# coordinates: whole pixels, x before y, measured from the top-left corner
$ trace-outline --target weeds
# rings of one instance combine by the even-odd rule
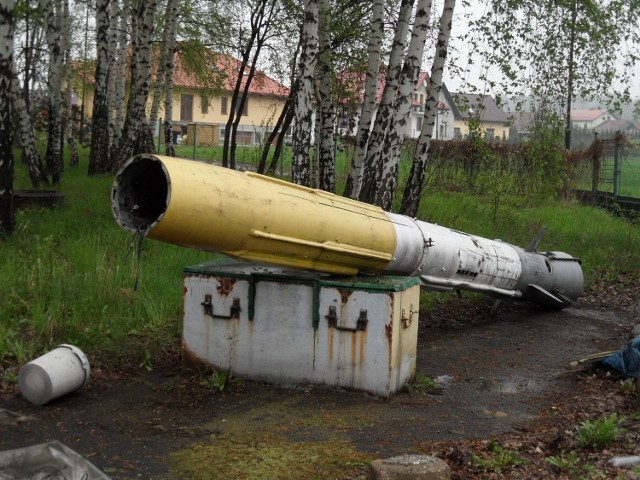
[[[580,447],[596,450],[601,450],[611,445],[622,430],[619,426],[619,422],[615,412],[605,419],[586,420],[577,428],[576,432],[577,442]]]
[[[489,453],[484,457],[473,455],[472,459],[475,466],[482,468],[486,470],[501,474],[508,468],[526,463],[526,459],[519,456],[515,451],[505,449],[494,440],[491,440],[489,447]]]
[[[427,393],[432,393],[440,389],[440,385],[436,381],[430,377],[422,374],[417,376],[413,381],[406,384],[406,388],[410,394],[415,395]]]
[[[199,384],[209,389],[213,389],[222,392],[229,386],[238,382],[234,377],[231,376],[229,369],[225,372],[215,370],[207,374],[201,374],[201,378]]]
[[[579,463],[581,458],[573,451],[572,452],[558,456],[550,456],[545,458],[546,462],[555,467],[559,472],[564,473],[575,473],[580,467]]]

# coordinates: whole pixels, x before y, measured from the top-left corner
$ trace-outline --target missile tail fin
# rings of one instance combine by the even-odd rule
[[[528,252],[535,252],[545,232],[547,226],[543,226],[534,238],[526,248],[525,251]]]
[[[571,305],[572,302],[559,292],[552,293],[538,285],[534,284],[529,284],[528,286],[526,298],[545,308],[552,309],[561,309]]]

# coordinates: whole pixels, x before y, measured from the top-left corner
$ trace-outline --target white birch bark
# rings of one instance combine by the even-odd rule
[[[167,0],[162,33],[162,38],[158,50],[158,58],[153,87],[152,101],[149,118],[151,124],[155,124],[158,119],[160,105],[164,89],[165,71],[168,52],[168,38],[170,33],[171,17],[171,6],[174,0]]]
[[[88,171],[89,175],[105,174],[113,170],[113,164],[110,153],[109,116],[108,89],[109,70],[110,66],[108,59],[109,2],[109,0],[96,0],[96,33],[97,53],[94,90],[91,147]]]
[[[65,49],[62,38],[63,13],[62,0],[39,0],[39,6],[42,12],[46,27],[49,56],[49,66],[47,82],[48,98],[48,130],[46,163],[54,185],[59,185],[61,178],[63,166],[62,161],[62,112],[63,108],[62,93],[63,62]]]
[[[110,25],[108,35],[108,54],[109,70],[108,93],[109,115],[109,122],[110,136],[113,140],[115,134],[116,84],[117,78],[117,72],[116,68],[117,60],[118,38],[119,22],[119,14],[121,11],[119,0],[110,0],[110,9],[109,13],[110,21]]]
[[[317,63],[317,112],[316,116],[318,128],[316,130],[318,181],[315,186],[323,190],[335,193],[335,165],[334,150],[335,107],[332,98],[332,67],[330,37],[330,0],[319,0],[319,31],[318,35],[319,51]]]
[[[170,33],[168,39],[166,62],[164,72],[165,76],[164,80],[165,90],[164,101],[165,99],[164,110],[165,116],[164,125],[165,147],[167,156],[175,156],[175,152],[173,142],[172,126],[173,122],[173,78],[175,54],[177,37],[178,10],[179,2],[173,1],[171,16]]]
[[[399,83],[398,93],[394,105],[393,118],[389,132],[384,142],[385,146],[382,151],[380,177],[377,181],[375,203],[386,211],[390,211],[395,193],[397,182],[398,165],[407,124],[410,115],[412,96],[419,77],[427,35],[430,26],[431,0],[418,0],[410,42],[404,62]]]
[[[356,199],[360,192],[369,136],[376,104],[376,98],[380,66],[380,60],[384,30],[384,0],[374,0],[372,8],[371,27],[368,43],[368,60],[361,113],[358,122],[354,151],[351,161],[350,173],[346,183],[344,195],[348,197]]]
[[[393,103],[396,97],[399,79],[402,67],[402,60],[404,56],[409,28],[409,22],[414,0],[402,0],[396,25],[392,47],[388,63],[384,90],[375,117],[373,129],[370,135],[365,159],[364,172],[361,177],[362,181],[354,187],[354,197],[371,204],[375,198],[377,172],[380,166],[382,148],[391,123]]]
[[[165,150],[166,155],[175,156],[175,151],[173,141],[172,127],[173,121],[173,78],[175,54],[177,38],[177,29],[179,0],[171,0],[171,9],[170,14],[171,18],[170,29],[168,37],[166,61],[164,72],[164,78],[165,92],[164,96],[165,102],[164,106],[165,118],[164,122]]]
[[[0,238],[10,235],[15,230],[15,218],[13,204],[13,185],[14,161],[12,140],[13,136],[13,129],[11,123],[11,88],[13,77],[13,9],[15,4],[13,0],[6,0],[0,3]]]
[[[295,125],[293,133],[292,158],[292,179],[293,183],[306,186],[310,186],[310,165],[309,152],[311,148],[313,103],[315,71],[318,51],[318,0],[305,0],[304,19],[300,42],[302,46],[299,65],[299,88],[297,92],[294,109],[295,113]]]
[[[151,52],[157,4],[157,0],[150,0],[145,2],[141,2],[137,7],[134,32],[136,33],[134,44],[131,88],[123,131],[118,147],[115,151],[114,167],[117,171],[130,156],[143,150],[154,149],[152,138],[146,113],[146,105],[150,89],[151,65]]]
[[[78,153],[73,131],[72,98],[73,89],[71,55],[71,44],[70,40],[71,32],[71,20],[69,14],[69,0],[64,0],[64,14],[67,24],[63,30],[65,50],[65,58],[64,67],[66,87],[66,95],[64,123],[64,137],[69,148],[70,160],[69,164],[72,166],[78,166]]]
[[[126,81],[126,61],[128,37],[128,21],[130,14],[130,10],[131,0],[123,0],[122,4],[122,8],[119,14],[119,22],[118,43],[115,68],[116,74],[114,103],[115,107],[114,112],[113,144],[118,144],[121,136],[124,119],[125,93]]]
[[[431,77],[427,92],[427,96],[423,121],[421,131],[414,154],[412,168],[406,185],[400,210],[403,214],[416,217],[422,193],[427,156],[434,129],[437,116],[437,108],[443,84],[442,80],[448,49],[449,40],[452,28],[453,13],[456,0],[445,0],[439,23],[439,33],[431,73]]]
[[[23,160],[27,163],[30,179],[33,187],[36,189],[40,188],[42,184],[49,185],[49,181],[45,172],[44,166],[38,150],[37,143],[33,127],[26,103],[24,99],[23,92],[20,87],[20,81],[16,75],[15,57],[12,68],[11,98],[13,107],[13,111],[17,119],[17,124],[13,125],[17,133],[17,138],[22,146]]]

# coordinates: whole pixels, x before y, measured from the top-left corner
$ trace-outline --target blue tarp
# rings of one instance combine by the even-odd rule
[[[602,364],[619,372],[624,375],[636,378],[640,376],[640,336],[639,336],[628,342],[623,349],[612,354],[602,360]]]

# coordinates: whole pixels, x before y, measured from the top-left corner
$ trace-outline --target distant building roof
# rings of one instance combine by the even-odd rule
[[[603,115],[607,114],[609,112],[605,109],[592,108],[594,109],[580,110],[571,110],[571,120],[575,122],[591,122],[596,120]]]
[[[210,51],[206,54],[204,60],[210,68],[212,76],[217,76],[220,88],[226,91],[233,91],[241,63],[240,61],[228,55]],[[249,93],[259,95],[269,95],[281,97],[285,97],[289,95],[289,89],[257,69],[249,87]],[[174,63],[174,74],[173,76],[174,86],[185,88],[203,88],[204,86],[196,77],[194,73],[187,71],[184,65],[180,51],[175,52]],[[247,79],[247,74],[245,74],[243,79]]]
[[[478,114],[480,119],[485,122],[510,123],[507,115],[497,104],[494,98],[489,95],[457,93],[451,94],[457,108],[458,118],[465,120],[469,119]]]
[[[599,133],[608,132],[630,132],[634,133],[640,130],[640,125],[636,122],[629,120],[605,120],[594,128],[594,132],[595,131]]]

